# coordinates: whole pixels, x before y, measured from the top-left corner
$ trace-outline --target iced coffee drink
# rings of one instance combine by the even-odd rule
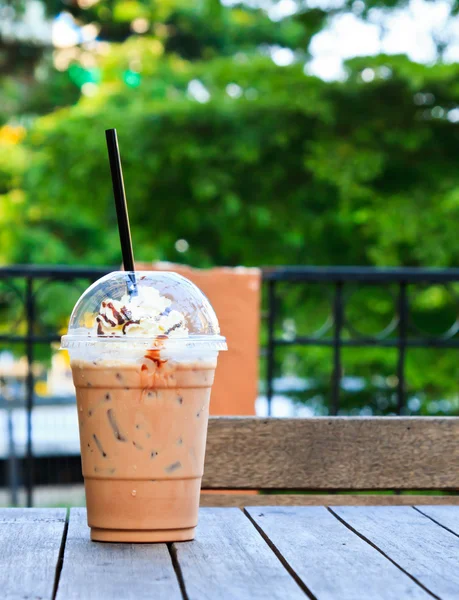
[[[216,316],[204,295],[187,279],[171,273],[137,273],[135,291],[130,290],[126,272],[111,273],[88,289],[77,304],[72,315],[68,335],[64,336],[62,346],[69,349],[78,409],[82,462],[89,522],[92,540],[134,542],[192,540],[197,522],[200,488],[203,470],[210,396],[219,351],[226,348],[225,340],[220,336]]]

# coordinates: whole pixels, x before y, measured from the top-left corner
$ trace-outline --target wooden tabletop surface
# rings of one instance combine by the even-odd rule
[[[318,600],[459,599],[459,506],[346,507],[250,507],[242,511],[235,508],[202,508],[195,541],[175,544],[107,544],[90,542],[85,509],[71,509],[68,515],[64,509],[0,509],[0,596],[4,599],[110,600],[115,599],[149,600],[214,599],[222,600],[314,598]]]

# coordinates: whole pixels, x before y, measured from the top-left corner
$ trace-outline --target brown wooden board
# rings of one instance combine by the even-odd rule
[[[325,507],[278,507],[256,508],[251,507],[246,509],[247,514],[255,522],[265,538],[290,568],[304,583],[317,600],[349,600],[364,599],[379,600],[432,599],[429,594],[375,549],[343,525]]]
[[[251,522],[242,512],[234,508],[205,508],[200,510],[200,518],[195,541],[191,543],[177,543],[172,546],[183,578],[186,597],[190,600],[260,600],[271,599],[288,600],[304,599],[306,596],[259,534]]]
[[[360,535],[374,545],[402,569],[413,577],[434,595],[444,600],[457,600],[459,596],[459,538],[414,509],[407,507],[338,507],[329,509]]]
[[[205,493],[201,495],[200,505],[204,507],[237,507],[242,508],[246,506],[317,506],[370,505],[421,505],[425,504],[432,505],[459,505],[459,496],[405,495],[384,495],[368,494],[362,495],[350,494],[264,494],[250,495],[244,494]]]
[[[296,419],[232,418],[210,418],[203,489],[300,489],[321,490],[418,489],[459,489],[459,418],[399,417],[347,417]]]
[[[57,592],[57,600],[112,600],[116,598],[124,600],[180,600],[182,596],[169,552],[166,544],[121,544],[90,542],[85,509],[71,509],[63,566]]]
[[[29,509],[9,508],[0,510],[0,597],[4,600],[34,599],[39,598],[44,600],[52,598],[60,552],[66,523],[66,509]]]

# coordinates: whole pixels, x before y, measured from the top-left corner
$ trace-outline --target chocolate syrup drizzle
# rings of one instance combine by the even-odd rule
[[[119,312],[115,307],[112,302],[107,302],[103,301],[101,307],[110,309],[116,321],[112,320],[105,314],[100,314],[95,318],[98,324],[97,329],[97,334],[104,337],[106,333],[103,328],[103,324],[107,327],[113,327],[122,326],[122,332],[124,336],[126,333],[126,329],[129,325],[141,323],[139,322],[141,321],[132,319],[132,314],[127,307],[122,307]]]
[[[104,326],[107,328],[113,327],[122,326],[122,334],[126,336],[126,331],[129,326],[140,324],[140,320],[136,320],[132,318],[132,313],[128,308],[124,306],[118,311],[115,307],[112,302],[103,301],[100,307],[110,309],[115,320],[111,319],[105,314],[100,314],[96,317],[97,327],[97,336],[106,336],[107,332],[104,330]],[[168,336],[173,331],[183,326],[185,321],[181,320],[165,331],[164,336]],[[162,317],[166,316],[173,310],[169,307],[166,307],[164,311],[154,318],[157,322]],[[111,335],[115,334],[113,331]]]

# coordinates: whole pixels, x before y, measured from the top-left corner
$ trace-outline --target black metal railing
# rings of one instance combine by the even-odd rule
[[[7,314],[10,295],[15,302],[22,304],[22,309],[18,314],[18,318],[13,324],[13,328],[25,322],[25,331],[18,333],[14,332],[0,333],[0,343],[17,344],[24,344],[27,360],[27,373],[25,383],[25,403],[27,428],[26,435],[25,465],[24,474],[27,506],[33,506],[34,470],[34,457],[32,443],[32,411],[34,407],[35,387],[35,380],[33,368],[37,346],[41,344],[50,344],[60,340],[57,329],[38,334],[36,330],[37,322],[37,296],[38,286],[55,282],[73,282],[77,280],[83,280],[88,283],[117,268],[95,268],[60,266],[50,267],[32,265],[21,265],[0,268],[0,283],[4,297],[4,309]],[[11,474],[16,471],[11,463],[16,458],[10,454],[10,479],[17,477]],[[12,496],[15,501],[16,492]]]
[[[347,347],[378,347],[395,348],[397,352],[397,400],[396,413],[403,414],[406,401],[405,365],[407,348],[459,348],[459,298],[455,287],[459,281],[459,269],[416,269],[412,268],[384,269],[353,267],[293,267],[279,268],[262,269],[266,301],[266,396],[269,415],[274,394],[275,373],[279,371],[278,356],[282,347],[321,346],[329,347],[333,352],[329,399],[329,413],[335,415],[339,413],[342,387],[342,350]],[[40,346],[59,341],[60,337],[56,323],[42,324],[42,315],[46,313],[46,300],[40,299],[43,289],[54,283],[76,286],[79,292],[69,296],[70,308],[88,283],[117,268],[47,267],[25,265],[0,268],[0,310],[7,322],[11,303],[15,305],[15,315],[10,324],[0,321],[0,345],[23,345],[27,363],[24,393],[27,421],[24,478],[27,505],[32,506],[34,483],[40,461],[35,463],[32,440],[32,411],[36,402],[34,364]],[[321,327],[316,334],[285,336],[279,333],[284,302],[278,286],[294,286],[300,284],[332,287],[332,297],[326,327]],[[413,325],[409,293],[411,288],[420,284],[444,286],[450,291],[455,307],[455,319],[445,332],[434,335],[421,334]],[[392,286],[394,304],[389,326],[379,333],[372,335],[359,333],[349,319],[349,292],[356,286]],[[0,386],[0,407],[5,408],[7,403],[3,400]]]
[[[397,413],[402,414],[405,406],[406,394],[405,365],[407,348],[459,348],[459,295],[451,286],[459,281],[459,269],[387,268],[343,267],[286,267],[286,268],[263,269],[263,279],[268,287],[268,327],[266,384],[269,415],[273,393],[273,385],[276,362],[276,349],[281,346],[327,346],[333,349],[333,365],[331,381],[330,414],[337,415],[339,410],[342,369],[342,347],[389,347],[396,348],[398,352],[397,365]],[[330,284],[334,287],[329,333],[321,331],[318,335],[306,336],[296,336],[290,339],[276,337],[275,332],[279,301],[276,291],[280,282],[319,284]],[[380,333],[375,335],[366,335],[358,333],[350,324],[346,312],[346,290],[351,284],[380,286],[395,285],[398,289],[395,300],[394,313],[391,324]],[[410,305],[408,299],[408,287],[421,284],[447,286],[455,304],[455,319],[445,332],[435,335],[420,335],[410,322]]]

